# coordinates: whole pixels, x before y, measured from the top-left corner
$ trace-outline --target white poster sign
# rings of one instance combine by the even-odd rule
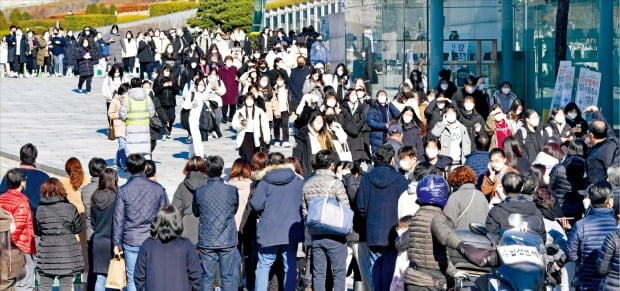
[[[600,90],[601,73],[588,70],[589,69],[582,68],[580,72],[579,81],[577,87],[576,99],[575,101],[577,105],[582,111],[586,108],[593,105],[598,105],[599,90]]]

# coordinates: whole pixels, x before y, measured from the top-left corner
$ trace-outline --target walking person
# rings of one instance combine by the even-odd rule
[[[116,152],[115,163],[118,169],[126,169],[126,126],[125,121],[121,119],[120,115],[120,111],[124,100],[127,96],[127,94],[131,88],[130,84],[124,83],[119,86],[119,87],[111,100],[110,105],[108,109],[108,119],[111,121],[114,128],[114,137],[118,143],[118,147]]]
[[[269,125],[266,114],[263,110],[255,104],[255,97],[251,92],[243,96],[243,105],[236,113],[233,118],[232,123],[233,129],[237,130],[237,145],[239,148],[239,153],[240,157],[250,161],[256,152],[260,151],[260,148],[270,142],[270,132]]]
[[[49,178],[41,187],[41,203],[37,211],[35,228],[40,239],[37,251],[37,268],[39,275],[39,291],[51,291],[55,277],[59,278],[61,291],[72,291],[73,278],[84,270],[84,262],[80,245],[75,235],[81,232],[84,227],[83,222],[76,207],[67,200],[67,193],[59,180],[55,178]]]
[[[113,65],[116,64],[122,64],[122,55],[124,48],[124,44],[122,40],[118,26],[116,24],[112,26],[110,33],[106,36],[106,43],[109,43],[109,57],[108,62]]]
[[[220,95],[223,103],[222,108],[222,112],[221,123],[225,124],[232,121],[236,108],[236,100],[239,94],[239,89],[238,91],[239,83],[238,72],[237,67],[233,66],[233,57],[229,55],[225,57],[225,65],[220,67],[217,73],[219,74],[219,78],[223,83],[225,87],[225,94]]]
[[[92,79],[94,75],[94,69],[93,67],[95,63],[97,53],[93,49],[88,38],[85,37],[80,40],[80,44],[76,50],[75,55],[78,63],[78,67],[79,79],[78,84],[77,93],[82,93],[89,94],[91,90],[91,85]],[[86,84],[85,90],[82,90],[82,87],[85,82]]]
[[[200,290],[200,276],[202,272],[199,259],[193,243],[188,239],[181,236],[183,229],[180,216],[173,205],[161,207],[150,227],[150,237],[145,240],[138,255],[135,272],[136,286],[138,290],[163,291],[173,290],[184,291],[191,291]]]
[[[201,157],[205,157],[204,149],[205,145],[204,143],[208,138],[208,132],[205,128],[201,128],[201,117],[205,106],[210,106],[206,103],[208,96],[205,90],[206,90],[206,84],[204,79],[198,79],[194,81],[193,91],[189,92],[189,96],[185,96],[182,106],[183,110],[189,110],[189,115],[188,119],[191,142],[189,146],[190,157],[196,156]]]
[[[329,264],[333,275],[333,286],[334,290],[346,290],[346,271],[347,241],[346,236],[342,236],[315,234],[311,232],[312,242],[312,283],[313,290],[321,291],[326,290],[327,270]],[[304,184],[302,192],[302,213],[305,219],[308,214],[308,207],[310,202],[314,199],[320,199],[323,197],[334,198],[339,202],[341,206],[349,208],[349,202],[346,190],[343,183],[339,180],[334,172],[336,153],[329,150],[321,150],[315,156],[315,173]]]
[[[131,88],[128,93],[126,98],[122,101],[119,117],[126,123],[126,149],[127,155],[134,154],[142,154],[151,155],[150,128],[150,118],[155,116],[155,109],[152,101],[141,86],[141,81],[138,77],[131,80]]]
[[[121,84],[129,82],[124,76],[122,68],[120,64],[114,63],[106,76],[103,82],[102,89],[102,93],[106,101],[106,113],[109,109],[110,105]]]
[[[204,271],[202,277],[202,290],[213,290],[216,277],[216,269],[219,265],[222,290],[238,290],[239,270],[241,259],[237,248],[238,238],[235,217],[239,204],[239,197],[237,189],[233,186],[227,185],[221,176],[224,168],[224,160],[219,156],[208,156],[205,160],[209,178],[208,182],[196,190],[193,206],[193,214],[199,217],[198,248]]]
[[[126,184],[121,187],[117,192],[116,201],[114,205],[112,244],[114,248],[114,254],[119,255],[124,254],[126,263],[127,279],[127,291],[137,291],[134,279],[134,271],[139,250],[143,243],[149,236],[149,232],[150,226],[160,208],[168,204],[168,200],[165,189],[159,184],[148,179],[144,172],[146,168],[146,160],[141,154],[131,154],[127,160],[127,168],[131,176]]]
[[[171,134],[172,126],[176,118],[176,97],[180,90],[177,79],[172,75],[172,67],[166,65],[162,68],[161,72],[154,81],[153,90],[155,97],[159,99],[162,107],[165,111],[167,118],[169,122],[166,126],[165,138],[170,140]]]
[[[98,180],[97,188],[90,198],[92,202],[89,212],[91,216],[89,220],[92,228],[92,236],[89,243],[89,258],[91,258],[91,271],[96,277],[96,281],[94,284],[94,291],[106,291],[105,287],[109,265],[109,263],[113,256],[112,247],[112,230],[114,206],[116,198],[116,192],[118,189],[118,176],[116,171],[111,168],[106,168],[101,174]]]

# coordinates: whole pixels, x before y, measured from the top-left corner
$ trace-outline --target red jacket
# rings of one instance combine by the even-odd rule
[[[23,194],[15,189],[11,189],[0,196],[0,208],[1,208],[9,212],[13,217],[16,229],[12,234],[13,243],[21,250],[25,253],[32,254],[36,254],[34,230],[32,216],[32,212],[30,207],[28,198]]]

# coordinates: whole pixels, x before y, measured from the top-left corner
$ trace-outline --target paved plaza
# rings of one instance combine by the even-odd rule
[[[0,175],[18,163],[13,162],[18,157],[21,145],[29,142],[35,144],[39,149],[38,164],[54,174],[63,175],[65,161],[71,157],[77,157],[82,163],[87,174],[87,163],[93,157],[102,157],[112,167],[118,143],[107,139],[107,125],[105,99],[100,93],[103,78],[95,78],[92,85],[93,91],[88,95],[73,92],[77,85],[77,78],[52,78],[27,78],[23,79],[9,78],[0,79],[0,155]],[[180,125],[179,114],[182,97],[177,98],[177,119],[172,132],[173,140],[159,141],[152,157],[157,164],[157,179],[166,189],[170,198],[183,178],[182,170],[190,151],[185,141],[187,133]],[[238,156],[236,149],[235,134],[228,124],[222,126],[223,137],[217,140],[209,139],[205,151],[206,155],[221,155],[226,163],[227,170]],[[290,155],[292,150],[275,147],[271,151],[281,151],[286,155]],[[121,171],[120,178],[127,178],[129,174]]]

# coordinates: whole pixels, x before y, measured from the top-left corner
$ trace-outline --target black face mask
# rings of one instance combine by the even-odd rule
[[[336,116],[332,114],[329,114],[325,116],[326,123],[330,125],[335,121],[336,121]]]
[[[301,68],[303,68],[305,65],[305,63],[298,63],[298,67]]]

